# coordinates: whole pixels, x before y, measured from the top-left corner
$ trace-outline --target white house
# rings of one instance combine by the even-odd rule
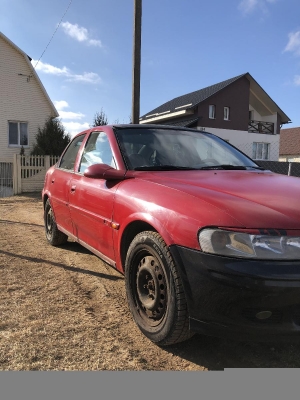
[[[58,113],[48,95],[32,65],[30,57],[3,34],[0,31],[0,161],[13,161],[13,154],[20,154],[21,147],[24,146],[25,154],[29,154],[35,141],[35,137],[38,131],[38,126],[42,127],[45,121],[48,116],[58,117]]]

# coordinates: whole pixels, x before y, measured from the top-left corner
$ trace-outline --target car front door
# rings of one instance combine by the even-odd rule
[[[108,185],[106,181],[102,179],[94,179],[83,176],[83,173],[90,165],[102,163],[110,165],[115,168],[116,166],[110,144],[107,135],[103,132],[93,131],[87,140],[77,172],[72,176],[70,184],[70,210],[71,216],[74,226],[74,233],[78,240],[98,251],[102,256],[106,257],[110,260],[114,260],[112,218],[114,197],[118,184]]]

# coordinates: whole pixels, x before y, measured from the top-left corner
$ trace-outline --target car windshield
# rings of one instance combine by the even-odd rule
[[[154,128],[142,127],[122,128],[116,127],[115,132],[125,162],[129,170],[184,170],[197,169],[201,170],[214,169],[262,169],[249,158],[226,142],[214,135],[194,130],[177,129],[167,128]]]

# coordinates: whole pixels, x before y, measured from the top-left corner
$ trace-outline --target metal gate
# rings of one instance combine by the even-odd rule
[[[13,163],[9,162],[0,162],[0,198],[3,197],[13,196]]]

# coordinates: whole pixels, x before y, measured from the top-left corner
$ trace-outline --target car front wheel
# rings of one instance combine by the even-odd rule
[[[67,242],[68,236],[59,230],[56,224],[53,211],[51,205],[49,198],[46,202],[44,210],[44,221],[46,237],[48,241],[51,245],[56,246],[63,244]]]
[[[185,340],[191,337],[193,333],[189,332],[188,310],[182,283],[177,268],[165,243],[162,238],[158,233],[150,231],[145,231],[137,235],[133,240],[129,247],[125,264],[125,270],[126,290],[129,307],[136,323],[145,336],[158,345],[171,345]]]

